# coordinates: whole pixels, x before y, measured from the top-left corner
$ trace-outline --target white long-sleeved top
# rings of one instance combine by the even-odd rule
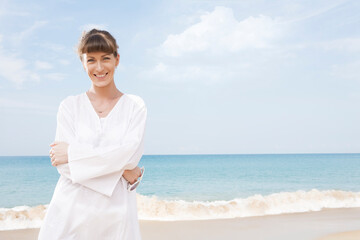
[[[68,164],[62,164],[57,167],[60,176],[50,203],[39,234],[39,240],[46,239],[94,239],[134,240],[141,239],[138,223],[136,203],[136,192],[127,192],[127,181],[121,176],[126,169],[132,169],[137,166],[143,153],[143,142],[147,110],[143,101],[139,96],[124,94],[105,118],[99,118],[92,105],[87,95],[83,93],[75,96],[69,96],[61,102],[57,116],[57,125],[55,141],[61,141],[69,143],[68,154]]]

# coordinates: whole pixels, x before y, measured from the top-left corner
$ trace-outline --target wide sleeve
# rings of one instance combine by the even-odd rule
[[[130,114],[131,114],[131,119],[128,128],[124,137],[122,143],[114,146],[100,147],[95,148],[91,145],[81,144],[76,141],[70,141],[68,151],[68,164],[73,183],[78,183],[111,197],[111,195],[122,175],[125,170],[129,170],[135,168],[138,164],[143,153],[143,144],[145,127],[147,112],[145,105],[140,106],[136,105]]]
[[[64,142],[69,143],[74,137],[75,136],[73,116],[71,114],[65,107],[65,100],[60,103],[60,104],[57,115],[57,125],[56,130],[55,141],[60,142]],[[56,167],[59,174],[66,178],[71,179],[71,175],[68,163],[64,164],[61,164]]]

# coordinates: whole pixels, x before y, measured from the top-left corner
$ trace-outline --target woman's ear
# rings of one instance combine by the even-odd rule
[[[84,57],[85,58],[86,57],[84,53],[80,58],[81,62],[82,65],[85,71],[87,71],[85,61]]]
[[[117,54],[116,59],[116,68],[118,66],[120,59],[120,54]]]
[[[87,72],[87,69],[85,64],[84,61],[82,61],[82,65],[84,69],[85,72]]]

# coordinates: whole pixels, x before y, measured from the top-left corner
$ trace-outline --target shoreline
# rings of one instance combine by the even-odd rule
[[[326,209],[319,211],[299,213],[292,213],[251,217],[227,219],[192,220],[182,221],[166,221],[140,220],[140,225],[142,240],[166,240],[171,239],[192,240],[205,239],[209,240],[226,239],[234,239],[234,236],[239,239],[263,240],[268,239],[286,240],[290,239],[295,240],[343,240],[360,239],[360,220],[358,217],[360,214],[360,208],[342,208],[340,209]],[[36,240],[40,229],[36,228],[34,229],[6,230],[0,232],[0,239],[13,240]]]

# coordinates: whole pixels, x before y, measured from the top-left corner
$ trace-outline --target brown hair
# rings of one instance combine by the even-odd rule
[[[114,37],[108,32],[104,30],[92,29],[93,30],[83,32],[82,36],[78,45],[77,51],[80,58],[82,60],[82,56],[84,53],[99,52],[112,53],[116,58],[118,54],[117,50],[118,46]]]

